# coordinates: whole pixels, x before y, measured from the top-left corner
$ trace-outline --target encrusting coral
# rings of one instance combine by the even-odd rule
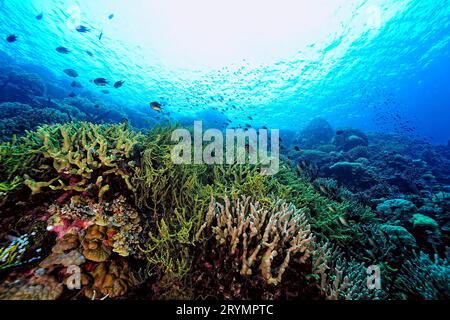
[[[32,275],[33,276],[21,278],[11,281],[6,281],[0,285],[0,300],[54,300],[61,296],[63,292],[63,285],[57,281],[54,277],[46,274],[40,274],[39,270]]]
[[[134,208],[127,204],[125,198],[121,196],[110,202],[97,202],[91,199],[74,196],[70,199],[70,203],[62,206],[58,205],[52,205],[49,209],[50,216],[47,221],[48,225],[48,230],[57,233],[59,238],[71,233],[84,234],[82,238],[82,244],[86,258],[93,261],[101,262],[107,260],[112,251],[122,256],[128,256],[139,251],[138,246],[143,229],[140,224],[141,220],[138,213]]]
[[[401,298],[405,299],[426,300],[448,300],[450,296],[448,288],[450,288],[450,266],[447,259],[441,259],[436,256],[432,259],[427,255],[422,252],[414,257],[404,262],[403,266],[400,271],[400,273],[395,285],[401,291]]]
[[[290,286],[283,288],[284,276],[288,273],[292,274],[298,268],[308,268],[312,246],[313,238],[309,224],[303,211],[281,201],[274,202],[270,209],[263,206],[249,197],[241,197],[237,199],[230,199],[225,195],[222,202],[212,197],[205,221],[197,233],[200,250],[191,271],[193,277],[192,281],[196,286],[196,294],[203,295],[202,289],[214,287],[218,292],[218,296],[226,299],[255,298],[268,298],[270,294],[273,298],[289,294]],[[248,295],[251,290],[257,291],[262,290],[261,295],[253,296]],[[302,278],[297,278],[297,282],[292,286],[304,284]],[[202,288],[200,284],[206,286]]]

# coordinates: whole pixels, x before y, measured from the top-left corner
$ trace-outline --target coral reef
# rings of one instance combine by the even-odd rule
[[[96,202],[90,199],[75,196],[70,199],[70,203],[62,206],[56,205],[52,205],[49,209],[48,230],[57,233],[58,238],[62,238],[73,233],[83,234],[81,243],[83,248],[83,253],[88,260],[99,262],[106,261],[113,252],[125,257],[138,252],[138,247],[143,230],[140,217],[137,211],[132,207],[127,204],[125,198],[121,196],[110,202]]]
[[[38,194],[44,189],[71,191],[82,193],[95,188],[100,199],[110,189],[112,179],[116,177],[123,181],[128,189],[132,191],[133,187],[130,182],[130,175],[135,165],[132,159],[133,148],[138,142],[140,135],[129,130],[125,125],[98,126],[87,123],[70,123],[70,124],[40,127],[35,133],[31,133],[23,138],[24,143],[31,145],[31,149],[41,155],[42,161],[38,171],[39,175],[35,173],[31,176],[25,175],[25,183],[31,190],[33,194]],[[39,176],[47,177],[46,181],[36,182]]]
[[[273,297],[286,295],[282,286],[285,274],[290,272],[294,265],[305,265],[310,257],[312,245],[312,235],[305,213],[291,205],[281,202],[274,203],[273,208],[269,210],[263,208],[260,203],[252,201],[249,196],[231,200],[225,196],[222,203],[212,198],[204,223],[197,233],[197,239],[203,239],[203,248],[191,271],[195,276],[194,282],[197,287],[198,294],[207,294],[201,291],[207,288],[215,288],[218,292],[217,298],[234,299],[250,298],[252,294],[261,291],[259,295],[252,298],[263,298],[270,293]]]
[[[9,70],[2,68],[0,75],[0,102],[15,102],[27,104],[28,103],[33,103],[35,97],[41,97],[45,95],[46,91],[46,85],[38,75],[32,73],[18,72],[14,70]]]
[[[20,278],[13,281],[6,281],[0,285],[0,300],[55,300],[60,297],[63,291],[63,285],[57,281],[54,277],[44,274],[41,275],[39,271],[38,271],[30,277],[26,278]]]
[[[364,134],[350,129],[338,132],[333,140],[311,142],[315,149],[291,152],[298,160],[282,161],[278,175],[263,176],[257,165],[175,165],[171,158],[173,126],[155,128],[144,135],[126,124],[106,125],[72,121],[66,124],[44,125],[18,139],[13,138],[0,144],[1,212],[2,224],[0,238],[7,236],[10,228],[30,235],[30,224],[35,225],[38,239],[27,243],[24,239],[2,243],[0,266],[5,272],[0,290],[1,299],[116,299],[135,297],[137,291],[150,299],[372,299],[447,299],[449,293],[447,252],[450,220],[448,216],[450,205],[448,192],[430,186],[443,184],[429,166],[438,156],[431,152],[424,155],[427,160],[413,161],[411,157],[393,157],[391,166],[383,172],[374,169],[380,158],[371,155],[373,148]],[[424,192],[402,193],[396,181],[380,179],[395,166],[398,170],[416,168],[413,184]],[[381,273],[381,289],[367,287],[368,272],[377,267]],[[71,98],[66,101],[87,113],[89,101]]]
[[[368,147],[368,137],[362,132],[358,130],[349,128],[339,129],[337,130],[332,142],[335,146],[338,151],[348,152],[354,148],[359,147]]]
[[[58,110],[47,108],[34,108],[29,105],[16,102],[13,103],[7,102],[0,104],[0,109],[3,115],[0,121],[0,136],[6,139],[10,139],[15,135],[22,135],[27,131],[36,129],[39,126],[43,124],[49,124],[64,123],[69,121],[68,115]]]
[[[396,285],[400,292],[403,299],[426,300],[449,300],[450,274],[448,259],[441,259],[436,256],[434,262],[428,255],[421,253],[405,262],[400,272]]]

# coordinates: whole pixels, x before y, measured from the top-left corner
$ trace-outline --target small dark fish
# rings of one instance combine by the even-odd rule
[[[300,151],[300,148],[297,146],[295,146],[294,149],[296,151]]]
[[[41,14],[38,14],[35,18],[38,20],[42,20],[43,18],[43,13],[39,13]]]
[[[249,121],[250,120],[252,120],[254,119],[250,116],[248,116]]]
[[[114,88],[118,89],[122,87],[124,83],[124,81],[118,81],[114,84]]]
[[[86,33],[90,31],[90,29],[85,26],[81,25],[80,25],[76,27],[76,30],[80,33]]]
[[[150,106],[154,111],[161,112],[161,107],[162,107],[160,103],[156,102],[152,102],[151,101]]]
[[[70,52],[71,51],[64,47],[57,47],[56,50],[58,53],[65,54],[69,54]]]
[[[101,92],[104,94],[108,94],[111,93],[107,90],[102,90]]]
[[[110,21],[111,20],[114,18],[114,14],[110,14],[108,17]]]
[[[103,30],[100,34],[98,39],[100,40],[98,41],[101,41],[103,37]]]
[[[77,96],[74,92],[72,92],[67,96],[73,98]]]
[[[95,104],[94,107],[94,108],[99,109],[100,107],[100,105],[99,104]]]
[[[86,51],[86,54],[91,57],[95,56],[94,55],[91,51]]]
[[[71,83],[71,87],[74,88],[82,88],[82,87],[81,83],[77,82],[78,81],[74,81]]]
[[[94,83],[98,86],[106,86],[108,83],[106,79],[104,78],[98,78],[94,80]]]
[[[65,73],[69,76],[75,78],[79,76],[77,72],[75,70],[71,69],[65,69],[64,72]]]
[[[7,37],[6,40],[7,42],[12,43],[17,41],[18,37],[15,35],[11,35]]]

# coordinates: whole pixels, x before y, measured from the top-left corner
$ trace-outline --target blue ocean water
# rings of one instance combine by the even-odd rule
[[[316,116],[324,117],[334,126],[350,126],[373,131],[401,131],[410,127],[415,134],[438,143],[447,143],[450,137],[450,4],[448,0],[417,0],[245,1],[190,1],[98,0],[94,1],[78,0],[1,0],[0,5],[0,36],[5,39],[12,34],[18,35],[18,42],[0,41],[0,50],[18,62],[39,65],[48,69],[64,83],[73,81],[62,72],[69,67],[76,70],[85,89],[115,103],[130,112],[150,113],[148,102],[163,101],[165,110],[172,118],[199,117],[215,110],[232,120],[231,126],[237,126],[252,117],[254,126],[270,125],[275,128],[296,130]],[[107,96],[91,81],[101,76],[112,82],[122,80],[126,82],[119,91],[109,87]],[[67,47],[71,52],[67,55],[57,53],[55,47]],[[75,29],[80,25],[87,27],[90,31],[82,34]],[[35,18],[42,13],[42,20]]]

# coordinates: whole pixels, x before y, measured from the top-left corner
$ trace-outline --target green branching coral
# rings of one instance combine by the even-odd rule
[[[39,151],[33,150],[29,144],[25,143],[19,143],[14,136],[10,142],[2,142],[0,145],[0,191],[9,192],[17,189],[22,185],[23,181],[22,177],[24,173],[29,172],[34,166],[35,161],[37,160]]]
[[[126,124],[116,125],[96,125],[84,122],[76,122],[62,125],[46,125],[38,128],[36,132],[30,132],[22,138],[21,145],[27,146],[31,153],[39,157],[39,164],[24,176],[24,183],[31,189],[33,194],[39,193],[46,189],[83,192],[90,188],[98,188],[100,199],[110,187],[111,180],[118,177],[132,192],[134,188],[130,181],[130,174],[135,166],[133,159],[133,151],[142,136],[128,128]]]
[[[189,208],[193,211],[197,211],[201,205],[198,193],[202,185],[201,178],[204,174],[207,166],[197,165],[177,165],[173,163],[171,156],[171,152],[173,144],[171,137],[172,131],[177,127],[157,127],[149,132],[142,140],[141,144],[140,165],[136,167],[133,175],[131,181],[136,190],[136,203],[139,208],[149,210],[149,216],[160,218],[165,216],[174,212],[173,208],[179,207]]]
[[[271,193],[288,202],[293,203],[296,207],[306,209],[311,219],[312,229],[317,236],[325,240],[330,240],[335,241],[344,246],[350,242],[361,236],[360,224],[370,223],[374,221],[375,217],[369,208],[365,207],[346,199],[339,200],[335,200],[322,194],[313,187],[307,180],[296,174],[292,168],[283,165],[277,175],[271,178],[268,182]]]
[[[229,198],[225,195],[222,201],[212,197],[204,222],[196,237],[199,241],[194,253],[195,259],[189,276],[191,285],[195,288],[195,296],[203,296],[211,291],[216,292],[216,299],[273,299],[297,294],[309,286],[306,279],[299,270],[308,269],[313,239],[309,224],[304,211],[282,201],[275,201],[269,206],[264,206],[250,197]],[[289,282],[295,277],[295,282]]]
[[[1,182],[0,185],[0,191],[4,192],[8,192],[12,191],[16,189],[21,185],[21,181],[19,177],[15,177],[11,182]]]
[[[157,277],[157,282],[162,291],[160,296],[175,297],[181,298],[172,289],[182,285],[183,279],[189,271],[192,260],[191,253],[195,240],[195,233],[201,226],[208,202],[208,197],[204,195],[204,181],[206,166],[198,165],[175,165],[170,157],[173,144],[171,140],[172,131],[177,127],[157,127],[150,131],[142,140],[140,146],[140,163],[134,170],[131,181],[135,189],[135,198],[136,204],[151,221],[147,242],[141,248],[146,255],[148,262],[148,273]]]

